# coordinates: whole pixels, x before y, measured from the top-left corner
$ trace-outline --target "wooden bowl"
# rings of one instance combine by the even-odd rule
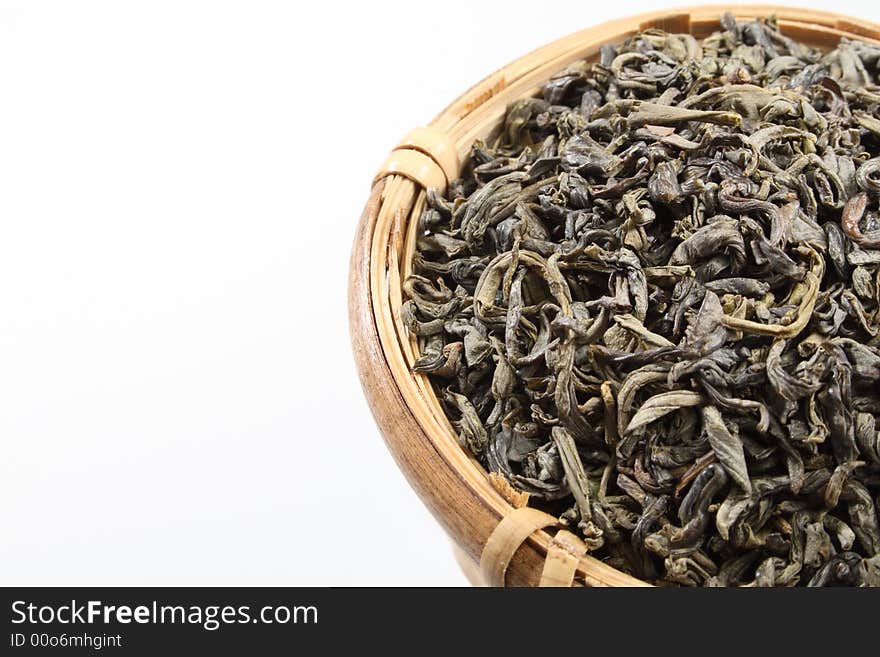
[[[721,6],[706,6],[653,12],[608,22],[561,39],[529,54],[494,73],[459,97],[425,128],[414,129],[389,156],[375,180],[357,230],[351,261],[349,301],[351,339],[363,389],[385,441],[409,482],[453,540],[461,566],[472,582],[499,585],[571,584],[633,586],[646,584],[583,553],[573,535],[559,531],[554,538],[544,529],[554,525],[556,520],[531,508],[520,509],[523,500],[499,479],[491,479],[481,465],[462,449],[427,377],[410,370],[418,355],[418,344],[401,323],[402,283],[410,273],[417,219],[425,205],[425,188],[443,188],[455,178],[475,139],[486,138],[502,121],[509,101],[538,94],[542,83],[574,61],[597,56],[602,44],[618,42],[650,26],[703,38],[720,27]],[[880,26],[829,12],[765,5],[730,7],[739,20],[776,14],[781,30],[793,38],[823,49],[834,47],[842,36],[880,41]]]

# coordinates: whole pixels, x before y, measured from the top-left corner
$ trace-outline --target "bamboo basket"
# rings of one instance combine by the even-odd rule
[[[536,50],[487,77],[448,106],[428,126],[411,131],[391,153],[376,176],[355,236],[351,261],[349,301],[351,339],[363,389],[386,444],[413,488],[451,537],[459,564],[473,585],[516,586],[548,585],[643,586],[647,584],[588,556],[581,540],[563,529],[551,534],[557,519],[524,505],[524,497],[487,472],[459,446],[456,436],[426,376],[411,371],[419,347],[401,321],[402,283],[410,273],[417,219],[424,207],[426,188],[443,188],[456,177],[474,139],[487,138],[503,119],[508,102],[536,94],[545,80],[578,59],[596,57],[602,44],[620,41],[650,26],[703,38],[720,27],[719,15],[728,8],[739,20],[776,14],[783,33],[808,44],[828,50],[845,36],[880,42],[880,25],[828,12],[767,5],[730,7],[704,6],[652,12],[616,20],[583,30]]]

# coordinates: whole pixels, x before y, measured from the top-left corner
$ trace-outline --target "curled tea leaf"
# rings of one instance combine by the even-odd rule
[[[704,430],[717,460],[725,469],[732,480],[746,493],[751,493],[752,489],[747,467],[742,443],[730,433],[723,421],[721,414],[715,406],[704,406],[701,410]]]

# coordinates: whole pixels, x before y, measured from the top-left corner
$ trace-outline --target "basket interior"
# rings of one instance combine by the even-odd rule
[[[386,359],[405,402],[431,442],[479,501],[502,518],[513,509],[511,494],[493,486],[484,467],[459,446],[457,436],[428,377],[410,369],[420,355],[417,338],[408,332],[400,315],[403,298],[402,284],[411,273],[417,235],[418,218],[426,205],[425,189],[402,175],[385,177],[381,206],[372,238],[371,255],[373,276],[370,281],[376,327]],[[507,105],[515,99],[536,95],[545,81],[575,61],[597,57],[602,44],[619,42],[641,30],[653,28],[705,37],[720,27],[719,17],[724,7],[704,7],[624,19],[574,34],[524,57],[479,83],[441,113],[430,125],[448,135],[458,153],[459,163],[464,162],[475,139],[488,139],[502,124]],[[731,7],[738,20],[776,14],[781,30],[790,37],[825,50],[834,47],[842,37],[858,38],[880,43],[880,27],[833,14],[780,7]],[[581,575],[588,584],[631,585],[640,582],[588,556],[582,562]],[[460,544],[470,529],[465,519],[459,524],[447,518],[446,526]],[[544,530],[533,537],[539,549],[545,550],[551,537]],[[463,546],[474,557],[479,539]]]

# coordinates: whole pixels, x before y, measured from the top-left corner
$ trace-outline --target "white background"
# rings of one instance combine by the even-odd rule
[[[388,151],[409,128],[425,124],[450,101],[490,72],[548,41],[602,21],[668,4],[629,1],[473,2],[153,2],[62,2],[0,3],[0,585],[463,585],[447,539],[401,476],[381,441],[362,395],[350,354],[346,307],[348,251],[372,176]],[[876,2],[834,2],[834,10],[880,22]],[[827,4],[803,0],[795,4],[829,8]]]

